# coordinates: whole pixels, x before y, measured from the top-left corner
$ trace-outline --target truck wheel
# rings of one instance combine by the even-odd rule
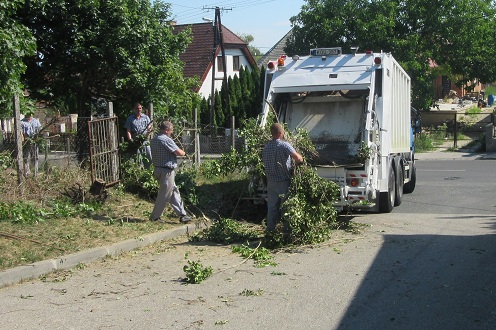
[[[404,175],[400,164],[400,168],[396,170],[396,184],[395,195],[395,206],[399,206],[401,204],[402,200],[403,193],[404,187]]]
[[[412,164],[411,173],[411,177],[409,182],[404,185],[403,192],[406,193],[411,193],[414,191],[416,184],[416,169],[414,164]]]
[[[394,169],[391,165],[389,169],[388,180],[388,191],[386,192],[382,192],[380,193],[379,202],[379,208],[380,212],[385,213],[389,213],[392,211],[395,204],[396,190]]]

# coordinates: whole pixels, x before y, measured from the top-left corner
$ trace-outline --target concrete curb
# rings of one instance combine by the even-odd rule
[[[451,152],[441,151],[443,152],[435,151],[431,152],[415,153],[415,160],[492,160],[496,159],[496,152]]]
[[[25,280],[34,278],[59,270],[64,270],[72,268],[80,264],[90,263],[104,258],[109,255],[113,256],[147,246],[157,242],[174,238],[179,236],[196,232],[207,227],[206,222],[200,221],[168,230],[151,234],[138,238],[120,242],[107,246],[95,248],[63,256],[53,259],[44,260],[39,262],[6,270],[0,272],[0,288],[15,284]]]

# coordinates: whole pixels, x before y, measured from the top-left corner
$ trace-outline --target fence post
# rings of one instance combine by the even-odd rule
[[[118,150],[118,140],[116,128],[113,123],[115,122],[109,121],[108,125],[110,140],[109,142],[110,150]],[[118,153],[111,153],[110,158],[112,173],[119,173],[118,169],[119,167],[119,158]],[[113,102],[108,102],[107,113],[108,117],[110,118],[114,117],[113,104]]]
[[[113,102],[108,102],[107,107],[107,117],[109,117],[109,118],[114,116],[113,107]]]
[[[457,146],[457,113],[455,113],[454,118],[455,118],[454,121],[454,147],[456,150]]]
[[[22,140],[22,136],[20,118],[20,106],[19,99],[18,95],[14,95],[13,101],[14,103],[14,114],[15,132],[15,136],[17,155],[16,159],[18,183],[20,188],[20,194],[23,195],[24,190],[23,179],[24,181],[23,174],[23,161]]]
[[[234,150],[235,148],[235,116],[232,116],[231,119],[231,145]]]
[[[200,144],[198,130],[198,111],[196,107],[194,110],[194,151],[195,157],[194,155],[195,167],[197,169],[199,169],[200,165]]]
[[[153,111],[153,103],[149,103],[149,110],[148,108],[149,112],[148,115],[151,121],[153,121],[154,114]]]

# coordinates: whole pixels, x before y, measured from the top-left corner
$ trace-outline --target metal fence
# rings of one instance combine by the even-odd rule
[[[228,128],[218,128],[212,129],[208,127],[205,127],[198,130],[198,139],[195,141],[195,129],[185,127],[180,134],[180,143],[182,147],[187,153],[191,153],[195,152],[195,144],[196,142],[196,150],[201,154],[216,155],[229,152],[233,148],[240,151],[244,144],[244,138],[239,137],[236,130],[233,131]]]
[[[75,120],[73,116],[55,118],[45,117],[42,122],[44,143],[40,149],[40,170],[52,166],[79,166],[83,163],[89,161],[93,175],[93,180],[102,180],[108,183],[118,181],[118,169],[120,161],[119,146],[120,137],[117,117],[112,117],[111,124],[107,122],[109,118],[92,118],[80,117]],[[238,136],[237,131],[229,128],[214,128],[206,126],[197,129],[186,126],[180,128],[175,126],[177,135],[173,136],[179,146],[189,154],[195,153],[195,159],[200,163],[202,159],[215,157],[223,153],[229,152],[233,148],[240,150],[244,145],[244,139]],[[14,118],[0,118],[0,151],[11,151],[14,158],[16,147]],[[109,143],[109,138],[116,143]]]
[[[492,110],[483,108],[483,111],[470,113],[454,111],[430,111],[422,113],[422,134],[427,134],[437,148],[462,148],[475,140],[481,139],[486,131],[486,126],[495,124],[495,114]]]

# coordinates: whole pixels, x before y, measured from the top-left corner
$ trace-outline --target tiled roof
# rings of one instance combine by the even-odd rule
[[[286,45],[287,40],[292,36],[292,30],[290,30],[287,34],[280,39],[272,48],[268,51],[257,61],[257,64],[260,68],[262,65],[266,66],[269,61],[273,60],[277,60],[281,55],[285,55],[284,48]]]
[[[213,44],[214,40],[213,27],[212,23],[194,23],[196,24],[174,25],[174,32],[180,32],[191,26],[192,33],[192,41],[184,53],[180,54],[180,60],[185,63],[183,73],[184,77],[199,77],[203,83],[211,67],[212,53]],[[237,48],[242,50],[244,55],[254,67],[256,64],[244,41],[226,27],[222,26],[223,41],[225,49],[230,48]],[[222,51],[219,45],[216,50],[216,55]]]

